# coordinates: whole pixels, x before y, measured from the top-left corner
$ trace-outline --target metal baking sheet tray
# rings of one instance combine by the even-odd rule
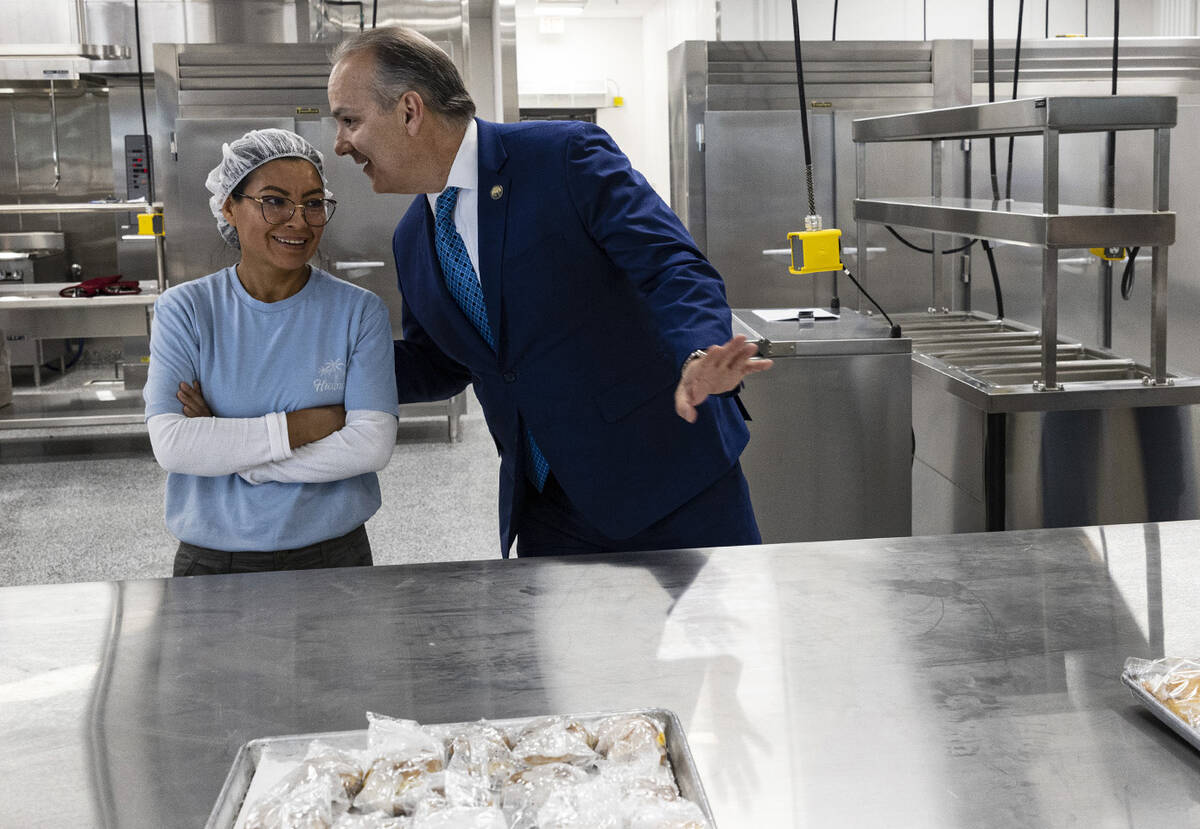
[[[1195,748],[1200,751],[1200,732],[1190,726],[1171,711],[1141,685],[1139,680],[1127,672],[1123,672],[1121,678],[1123,683],[1129,687],[1134,697],[1147,708],[1159,719]]]
[[[301,762],[311,742],[317,739],[337,748],[364,750],[367,746],[367,730],[303,734],[253,739],[240,747],[204,829],[234,829],[237,819],[261,758],[268,750],[272,759]],[[616,715],[645,715],[657,720],[663,728],[666,744],[666,752],[681,795],[699,806],[712,828],[717,828],[679,717],[670,709],[651,708],[626,711],[564,715],[581,721],[590,728],[599,720]],[[521,718],[486,720],[491,724],[505,731],[517,729],[543,716]],[[474,724],[474,722],[421,724],[435,733],[448,732]]]

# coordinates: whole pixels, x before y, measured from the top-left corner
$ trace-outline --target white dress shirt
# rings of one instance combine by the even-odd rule
[[[468,126],[452,165],[446,185],[458,187],[459,191],[454,214],[455,227],[462,238],[477,278],[479,280],[478,175],[478,124],[472,119]],[[436,204],[439,193],[426,194],[430,205],[436,217]]]

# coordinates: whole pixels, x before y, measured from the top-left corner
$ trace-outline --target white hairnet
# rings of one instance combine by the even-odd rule
[[[205,187],[213,194],[209,201],[211,211],[216,219],[219,232],[231,246],[241,249],[236,229],[229,224],[222,213],[223,205],[234,190],[251,172],[269,161],[281,158],[300,158],[312,162],[329,197],[324,173],[322,154],[302,137],[288,130],[270,128],[250,131],[235,141],[223,144],[221,162],[208,174]]]

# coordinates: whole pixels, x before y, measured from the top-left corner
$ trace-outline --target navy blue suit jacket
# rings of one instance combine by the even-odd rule
[[[442,399],[472,383],[501,456],[499,505],[502,553],[506,556],[516,531],[526,464],[525,427],[531,430],[552,471],[577,509],[599,530],[614,540],[631,536],[681,506],[731,468],[747,442],[748,432],[735,399],[711,396],[699,409],[699,421],[690,425],[676,414],[673,400],[682,364],[692,350],[726,342],[731,337],[731,315],[720,276],[695,246],[686,229],[601,128],[578,122],[491,123],[479,120],[479,267],[488,313],[498,347],[494,353],[459,308],[446,287],[434,248],[432,215],[427,198],[417,197],[395,231],[393,243],[403,304],[403,339],[394,345],[400,402]]]

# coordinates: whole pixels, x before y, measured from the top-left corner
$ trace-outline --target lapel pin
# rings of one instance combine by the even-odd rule
[[[494,185],[490,191],[490,195],[493,200],[497,200],[501,198],[503,194],[503,187],[499,185]]]

